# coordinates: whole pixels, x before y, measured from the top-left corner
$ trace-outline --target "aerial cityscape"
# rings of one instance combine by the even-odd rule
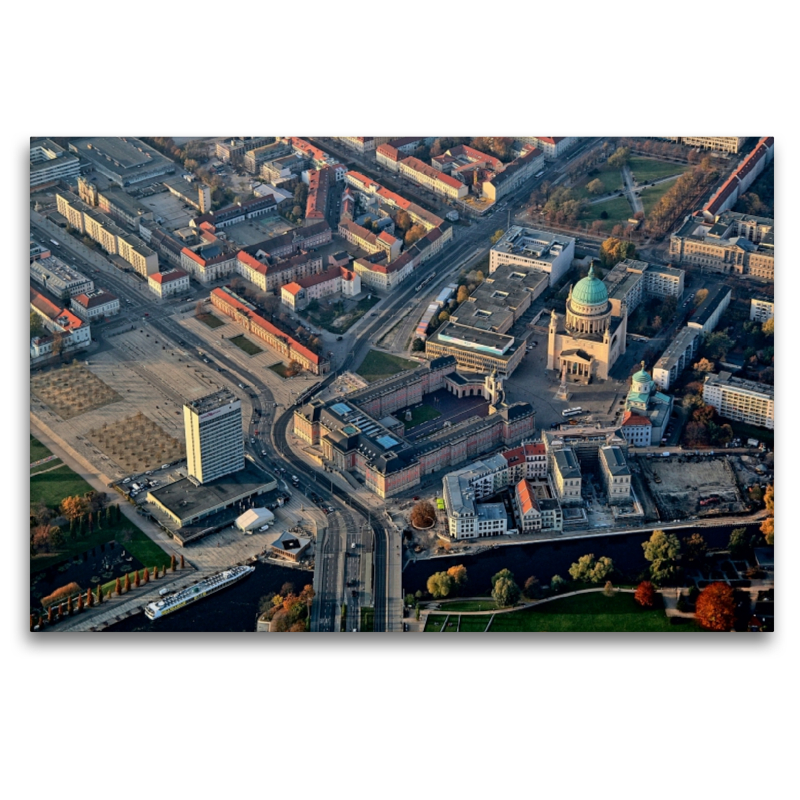
[[[774,628],[774,137],[297,136],[139,137],[31,137],[30,142],[30,632],[772,632]]]

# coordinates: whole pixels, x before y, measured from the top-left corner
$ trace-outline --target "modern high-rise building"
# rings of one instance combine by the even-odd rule
[[[222,390],[184,405],[184,420],[188,470],[189,476],[201,483],[206,483],[245,468],[241,402],[231,391]]]

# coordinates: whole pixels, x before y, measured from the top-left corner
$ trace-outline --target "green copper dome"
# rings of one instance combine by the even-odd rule
[[[634,383],[649,383],[652,379],[650,375],[644,368],[645,365],[643,360],[641,363],[641,369],[631,377]]]
[[[572,293],[572,301],[578,304],[589,306],[597,306],[606,304],[608,301],[608,292],[603,282],[595,276],[593,266],[590,266],[589,271],[587,276],[579,281],[574,287]]]

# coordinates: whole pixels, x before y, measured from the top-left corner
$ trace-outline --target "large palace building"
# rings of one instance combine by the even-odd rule
[[[547,369],[565,373],[566,379],[588,384],[594,378],[605,380],[618,357],[626,352],[627,304],[624,299],[620,302],[611,302],[605,284],[595,276],[593,267],[589,268],[588,275],[571,288],[566,304],[566,313],[564,317],[552,311],[549,332]]]
[[[494,373],[481,377],[460,375],[454,356],[444,356],[414,370],[406,371],[330,402],[314,400],[294,411],[293,432],[314,449],[308,451],[322,463],[337,470],[354,472],[363,478],[367,487],[383,499],[418,485],[423,475],[463,463],[499,447],[515,444],[534,435],[535,411],[529,403],[505,404],[502,380]],[[458,397],[481,395],[489,402],[489,415],[484,417],[478,415],[447,425],[413,441],[405,435],[403,423],[391,414],[422,402],[423,396],[438,390],[444,390]]]

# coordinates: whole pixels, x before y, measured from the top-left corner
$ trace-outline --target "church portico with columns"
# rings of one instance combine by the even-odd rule
[[[627,326],[627,306],[623,300],[616,311],[609,298],[606,286],[594,273],[594,267],[590,266],[588,275],[570,288],[564,316],[552,311],[549,329],[547,369],[557,371],[565,380],[587,384],[594,379],[606,380],[617,358],[625,353]]]

